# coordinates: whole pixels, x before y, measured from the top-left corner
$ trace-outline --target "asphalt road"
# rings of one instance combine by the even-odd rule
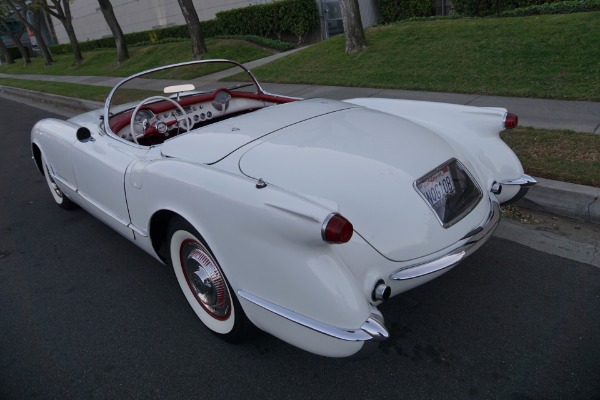
[[[308,354],[263,333],[242,345],[225,344],[205,330],[186,303],[172,272],[82,210],[65,211],[54,205],[47,188],[30,158],[29,133],[35,121],[53,114],[0,98],[0,138],[2,142],[0,164],[0,399],[202,398],[347,399],[600,399],[600,269],[539,252],[510,241],[495,238],[460,266],[438,279],[395,298],[380,307],[393,336],[370,358],[361,360],[329,359]]]

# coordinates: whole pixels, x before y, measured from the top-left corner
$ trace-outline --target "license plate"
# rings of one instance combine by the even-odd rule
[[[414,186],[424,200],[432,210],[444,228],[448,228],[461,219],[467,214],[479,203],[483,195],[478,185],[466,168],[457,160],[453,158],[447,162],[436,168],[426,175],[414,182]]]
[[[435,172],[424,180],[416,184],[419,190],[425,198],[434,209],[440,207],[446,203],[446,199],[454,194],[456,190],[451,172],[449,166],[445,166]]]

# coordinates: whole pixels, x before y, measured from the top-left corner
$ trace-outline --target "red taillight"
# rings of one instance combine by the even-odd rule
[[[504,118],[504,128],[507,129],[512,129],[517,127],[518,123],[518,116],[514,114],[510,113],[507,113]]]
[[[347,243],[351,238],[353,234],[353,227],[349,220],[338,214],[331,214],[325,221],[322,230],[322,236],[325,241],[332,244],[336,244]]]

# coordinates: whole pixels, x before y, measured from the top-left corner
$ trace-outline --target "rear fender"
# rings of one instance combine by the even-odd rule
[[[507,111],[503,108],[478,107],[441,103],[405,100],[359,98],[345,101],[398,116],[423,126],[442,137],[460,154],[464,154],[469,159],[464,161],[475,169],[475,174],[480,177],[485,188],[489,191],[495,182],[501,182],[520,178],[523,174],[523,168],[517,157],[501,138],[499,134],[504,128],[503,122]],[[518,186],[506,186],[497,197],[501,203],[515,196],[519,190]]]
[[[312,319],[346,329],[359,328],[370,315],[370,306],[355,278],[331,247],[350,245],[331,245],[323,241],[321,234],[322,224],[328,215],[337,211],[330,202],[321,202],[294,194],[268,184],[263,188],[258,188],[256,180],[222,171],[211,167],[173,159],[162,159],[136,166],[135,187],[129,179],[126,188],[132,221],[140,232],[149,232],[148,223],[154,214],[167,209],[187,220],[199,231],[219,262],[234,290],[248,293]],[[253,310],[248,308],[248,318],[253,319]]]

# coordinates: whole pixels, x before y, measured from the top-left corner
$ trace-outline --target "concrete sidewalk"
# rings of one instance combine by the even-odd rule
[[[319,97],[339,100],[358,97],[377,97],[429,101],[488,107],[502,107],[519,116],[520,126],[553,129],[567,129],[582,132],[600,134],[600,102],[569,101],[446,93],[349,87],[325,86],[298,84],[278,84],[264,83],[263,88],[272,93],[303,98],[312,98]],[[597,224],[600,224],[600,188],[596,188],[555,181],[540,179],[538,185],[532,187],[527,196],[520,205]],[[0,86],[0,92],[12,97],[17,96],[30,102],[36,101],[73,109],[72,116],[79,112],[101,108],[102,103]],[[122,79],[113,77],[85,76],[17,75],[0,74],[0,78],[7,78],[84,84],[88,85],[112,87]],[[250,68],[254,68],[290,54],[288,51],[245,64]],[[221,71],[212,77],[221,79],[235,71]],[[291,52],[303,50],[297,49]]]

